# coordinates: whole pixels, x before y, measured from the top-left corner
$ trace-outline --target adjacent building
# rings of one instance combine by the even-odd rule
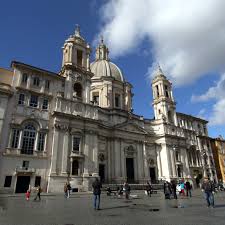
[[[219,181],[225,184],[225,141],[222,137],[218,137],[218,138],[211,139],[211,144],[214,158],[216,170],[218,181]]]
[[[176,112],[176,104],[173,94],[172,85],[160,68],[155,72],[155,76],[152,82],[154,119],[147,119],[133,113],[132,104],[132,86],[125,78],[119,67],[110,61],[108,48],[102,39],[96,49],[94,62],[90,62],[91,49],[80,33],[79,26],[74,33],[66,40],[63,47],[63,54],[62,67],[59,74],[19,62],[13,61],[11,65],[12,71],[6,77],[11,77],[6,95],[0,88],[0,96],[5,96],[6,102],[2,107],[4,112],[3,121],[4,132],[1,133],[0,180],[0,190],[12,192],[25,192],[29,185],[34,186],[41,185],[46,192],[62,192],[65,183],[68,179],[74,189],[80,191],[90,190],[93,178],[99,176],[104,183],[116,183],[120,184],[126,180],[130,183],[144,183],[150,179],[153,183],[159,180],[190,179],[195,185],[203,175],[217,180],[210,142],[207,130],[207,121],[190,115]]]

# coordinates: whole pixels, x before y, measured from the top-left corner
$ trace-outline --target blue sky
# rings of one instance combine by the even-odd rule
[[[58,0],[52,1],[48,0],[30,1],[26,0],[12,1],[8,0],[1,3],[0,26],[1,30],[0,55],[0,67],[9,68],[12,59],[56,72],[60,71],[62,56],[61,48],[68,36],[74,33],[75,25],[79,23],[83,37],[91,44],[93,49],[92,58],[93,60],[96,40],[102,33],[109,47],[111,60],[121,68],[127,81],[132,82],[134,95],[133,102],[134,112],[147,118],[153,118],[152,99],[152,93],[150,79],[155,63],[159,62],[166,76],[173,82],[174,94],[177,104],[177,111],[196,116],[201,116],[213,122],[208,127],[210,136],[216,137],[221,133],[225,138],[225,115],[223,111],[225,91],[223,90],[224,72],[225,67],[221,59],[224,55],[220,51],[225,52],[224,46],[220,48],[220,42],[209,35],[213,32],[220,33],[221,25],[220,19],[213,21],[213,25],[199,23],[200,28],[204,38],[199,38],[195,31],[199,29],[198,22],[194,21],[195,17],[187,14],[185,18],[178,22],[176,18],[178,11],[183,9],[176,0],[166,9],[158,9],[159,5],[150,0],[140,0],[136,6],[137,1],[129,0],[106,1],[96,0],[72,0],[62,1]],[[222,1],[216,0],[214,4],[217,8],[205,5],[202,10],[201,4],[192,2],[185,6],[185,12],[199,9],[197,20],[205,20],[213,14],[216,9],[219,16],[218,8],[222,7]],[[207,53],[205,46],[210,46],[212,39],[215,49],[210,48]],[[209,32],[210,34],[204,36],[204,32]],[[225,40],[221,39],[221,47]],[[220,25],[216,26],[217,21]],[[157,14],[161,10],[161,14]]]

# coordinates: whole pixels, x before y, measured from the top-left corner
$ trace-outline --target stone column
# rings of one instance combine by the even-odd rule
[[[139,182],[139,183],[143,181],[144,174],[143,173],[143,163],[142,165],[143,159],[141,157],[141,153],[142,147],[141,149],[141,144],[139,141],[137,144],[137,179]]]
[[[51,154],[52,156],[51,155],[51,160],[50,173],[56,173],[56,164],[57,160],[58,148],[59,130],[55,128],[54,127],[53,136],[52,152]]]
[[[66,176],[68,168],[67,162],[68,164],[68,158],[70,154],[72,149],[69,149],[69,133],[68,131],[64,133],[64,138],[63,147],[62,152],[63,150],[62,163],[62,174],[65,174]]]
[[[186,176],[190,176],[191,177],[190,169],[188,161],[188,150],[186,149],[184,149],[184,163],[186,167]]]
[[[73,95],[72,84],[72,79],[70,74],[67,74],[66,80],[65,83],[65,97],[68,99],[72,99],[73,98],[72,93]]]
[[[93,161],[94,167],[92,172],[93,172],[92,176],[99,176],[98,172],[99,174],[98,167],[99,169],[98,158],[98,139],[97,134],[92,134],[92,139],[91,137],[92,141],[93,157]]]
[[[166,144],[164,143],[162,144],[161,145],[161,150],[160,154],[161,158],[160,156],[162,163],[163,161],[162,168],[162,177],[169,181],[170,180],[171,170],[170,155],[168,151],[168,148]]]
[[[90,140],[90,135],[87,133],[85,133],[84,151],[84,174],[82,175],[87,176],[89,176],[89,159],[90,155],[89,157]]]
[[[171,146],[169,149],[170,153],[172,168],[172,176],[175,177],[177,176],[176,171],[176,164],[175,161],[176,163],[175,157],[175,153],[173,149],[172,148]]]
[[[143,155],[144,169],[144,176],[146,180],[149,180],[150,175],[149,172],[149,168],[147,160],[147,153],[146,144],[144,141],[143,146]]]
[[[87,71],[90,71],[90,55],[91,54],[87,53]]]
[[[162,150],[160,148],[157,144],[156,146],[157,160],[158,174],[158,179],[161,179],[162,177],[162,168],[161,159],[161,155],[160,151]]]
[[[121,159],[120,154],[120,143],[118,139],[116,139],[114,140],[114,144],[115,160],[115,174],[116,180],[120,180],[121,162],[120,164]]]
[[[108,171],[107,179],[110,184],[112,176],[111,171],[111,154],[110,143],[110,139],[108,138],[106,143],[107,153],[107,168],[108,166],[107,173]]]
[[[125,160],[126,160],[125,154],[124,145],[122,142],[121,149],[121,168],[122,172],[121,170],[122,174],[122,180],[125,181],[126,177],[126,164],[125,166],[126,162]]]

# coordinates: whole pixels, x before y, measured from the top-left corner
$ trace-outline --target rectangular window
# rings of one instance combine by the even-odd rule
[[[25,84],[27,83],[28,76],[25,72],[22,76],[22,83]]]
[[[40,81],[39,77],[34,77],[33,81],[33,85],[38,87],[40,83]]]
[[[4,187],[11,187],[12,176],[6,176],[5,178]]]
[[[45,80],[45,89],[48,90],[50,85],[50,81],[49,80]]]
[[[23,94],[19,94],[19,99],[18,104],[20,105],[24,105],[25,101],[25,95]]]
[[[159,97],[159,89],[158,85],[156,85],[156,89],[157,97]]]
[[[16,129],[13,129],[12,132],[12,136],[11,141],[12,139],[11,143],[11,147],[14,148],[18,148],[19,138],[20,130]]]
[[[78,175],[79,164],[78,160],[73,160],[72,165],[72,175]]]
[[[30,103],[29,105],[32,107],[33,107],[37,108],[38,104],[38,96],[32,95],[31,94]]]
[[[120,96],[121,95],[117,94],[115,96],[115,107],[120,107]]]
[[[29,167],[29,161],[23,161],[22,166],[23,169],[27,170]]]
[[[75,152],[79,152],[80,148],[80,138],[76,137],[73,137],[73,147],[72,151]]]
[[[44,151],[45,143],[45,135],[47,134],[43,133],[39,133],[38,148],[37,147],[38,151]]]
[[[48,108],[48,99],[44,99],[43,102],[42,109],[47,110]]]
[[[169,86],[165,85],[165,93],[166,97],[169,97],[168,87]]]
[[[82,58],[83,52],[81,50],[77,50],[77,65],[82,67]]]
[[[99,105],[99,93],[93,93],[93,101],[95,105]]]
[[[34,186],[36,187],[41,186],[41,176],[36,176],[35,179],[35,185]]]

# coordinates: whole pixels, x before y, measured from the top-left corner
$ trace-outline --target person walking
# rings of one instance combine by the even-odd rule
[[[172,180],[171,183],[171,187],[174,198],[175,199],[177,199],[177,192],[176,194],[177,190],[177,184],[175,180]]]
[[[65,198],[68,198],[68,188],[67,181],[64,186],[64,194]]]
[[[191,183],[187,180],[185,184],[186,192],[186,196],[189,197],[187,196],[192,197],[192,192],[191,194],[192,187]]]
[[[97,177],[94,182],[92,184],[93,189],[94,201],[94,209],[96,210],[100,210],[100,201],[101,189],[102,187],[101,183]]]
[[[40,202],[41,198],[41,194],[42,190],[40,186],[40,184],[37,188],[37,193],[35,198],[34,199],[35,202],[37,199],[38,197]]]
[[[170,196],[172,192],[171,187],[171,185],[167,180],[164,184],[164,189],[165,199],[170,199]]]
[[[152,190],[152,186],[150,182],[148,180],[147,182],[147,186],[146,190],[149,197],[150,196],[151,197]]]
[[[67,185],[67,198],[71,197],[70,196],[71,188],[70,182],[68,182]]]
[[[185,188],[185,185],[183,179],[180,183],[181,192],[179,193],[182,194],[184,197],[185,195],[185,190],[184,192]]]
[[[123,189],[125,193],[125,198],[128,199],[129,199],[130,191],[130,186],[127,181],[126,183],[125,181],[123,188]]]
[[[26,200],[28,201],[30,199],[30,195],[31,191],[28,189],[26,193]]]
[[[207,206],[210,207],[210,205],[213,209],[214,207],[214,199],[215,187],[213,183],[214,182],[209,181],[208,177],[205,177],[201,187],[203,192],[204,192],[206,201],[207,202]]]

